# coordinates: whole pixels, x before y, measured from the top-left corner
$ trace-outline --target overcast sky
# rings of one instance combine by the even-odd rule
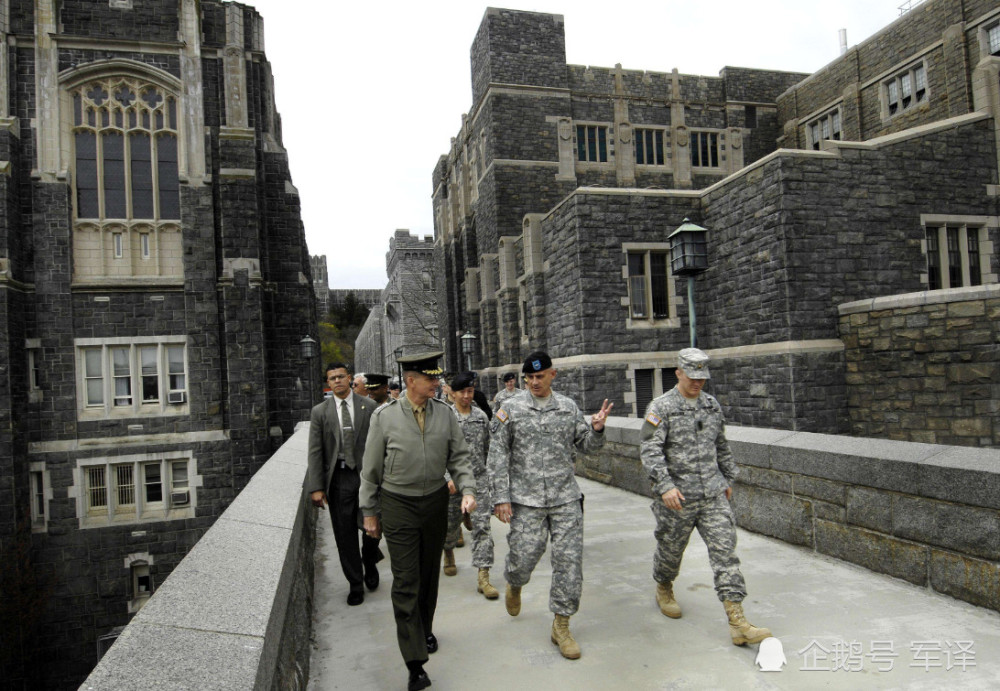
[[[440,156],[446,154],[461,125],[461,115],[471,110],[470,46],[488,5],[564,15],[567,61],[572,64],[667,72],[676,67],[681,73],[716,76],[725,65],[807,72],[814,72],[839,56],[839,28],[847,29],[848,46],[857,44],[897,18],[902,0],[835,0],[823,3],[800,0],[717,0],[713,2],[552,0],[494,3],[471,0],[444,0],[368,2],[336,0],[245,0],[264,16],[266,54],[273,68],[277,104],[293,180],[301,196],[302,212],[310,254],[327,256],[331,288],[383,288],[386,282],[385,254],[394,229],[405,228],[418,235],[433,235],[431,172]]]

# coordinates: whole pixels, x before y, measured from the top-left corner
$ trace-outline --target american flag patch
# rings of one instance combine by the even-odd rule
[[[505,410],[501,409],[496,413],[496,418],[505,423],[508,419],[508,415]]]
[[[661,418],[653,413],[649,413],[645,418],[645,421],[649,423],[654,426],[658,426],[662,422]]]

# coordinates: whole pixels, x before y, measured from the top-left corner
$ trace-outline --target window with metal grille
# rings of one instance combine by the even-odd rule
[[[124,462],[119,458],[98,462],[87,460],[81,472],[84,484],[84,527],[112,521],[131,520],[153,520],[171,518],[170,511],[177,509],[189,510],[193,506],[190,491],[190,458],[177,458],[178,454],[167,454],[174,457],[151,459],[148,455],[128,457]]]
[[[647,407],[654,397],[654,369],[637,369],[634,374],[636,405],[637,416],[644,416]]]

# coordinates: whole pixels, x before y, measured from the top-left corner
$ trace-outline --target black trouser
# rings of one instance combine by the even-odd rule
[[[398,643],[404,662],[428,660],[426,636],[432,633],[440,574],[440,564],[447,525],[448,487],[444,485],[438,490],[427,496],[413,497],[394,494],[383,489],[381,493],[382,525],[391,561],[393,580],[391,595],[397,628]]]
[[[349,583],[352,592],[363,592],[363,572],[375,569],[381,554],[378,546],[380,541],[362,533],[361,550],[358,545],[359,519],[359,494],[360,482],[358,469],[341,468],[338,460],[328,491],[329,509],[336,543],[343,572]]]

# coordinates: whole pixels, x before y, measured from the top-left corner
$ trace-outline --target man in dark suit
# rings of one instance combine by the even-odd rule
[[[329,505],[333,530],[343,571],[350,585],[348,605],[361,605],[364,600],[364,584],[372,591],[379,586],[379,576],[376,564],[383,556],[378,546],[379,536],[362,535],[362,545],[359,552],[358,532],[362,527],[359,506],[360,472],[364,455],[370,417],[377,406],[371,399],[353,394],[351,384],[351,374],[344,363],[332,363],[327,366],[327,381],[333,395],[312,409],[308,456],[308,467],[305,486],[314,505],[320,508]]]

